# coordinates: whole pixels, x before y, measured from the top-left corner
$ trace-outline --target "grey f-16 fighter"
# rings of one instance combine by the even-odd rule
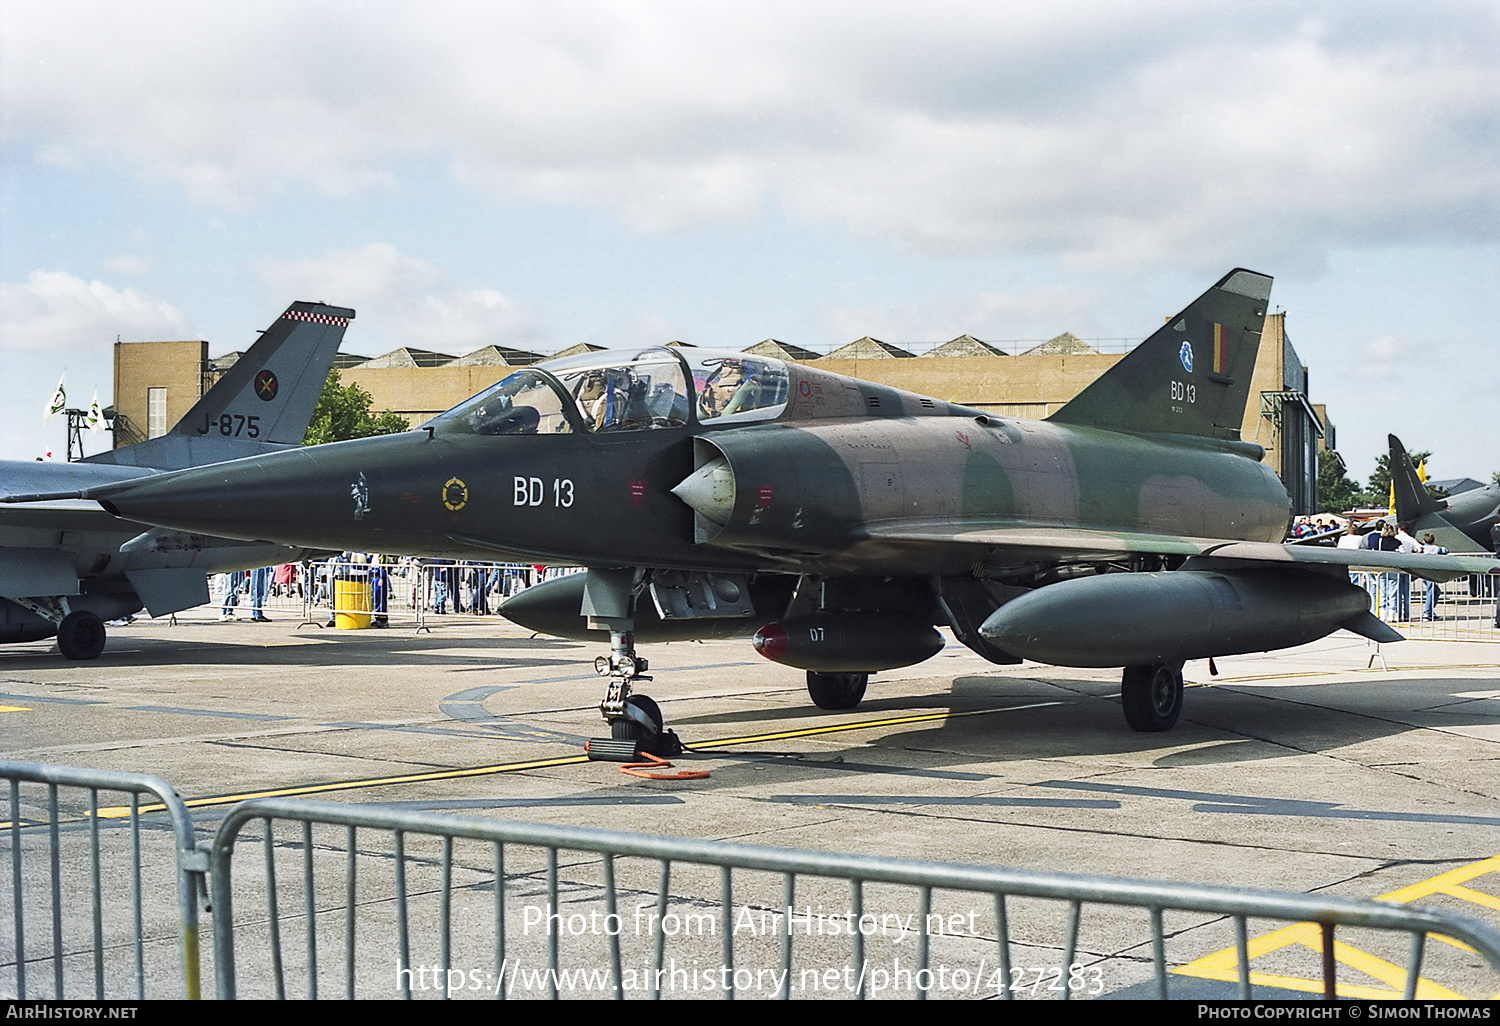
[[[615,737],[661,751],[674,742],[652,700],[634,691],[648,668],[635,642],[752,634],[762,656],[806,670],[811,699],[821,708],[853,708],[873,672],[921,662],[943,647],[939,624],[988,660],[1122,668],[1124,715],[1136,730],[1168,730],[1182,710],[1184,661],[1305,644],[1342,627],[1382,641],[1401,637],[1370,614],[1368,594],[1348,581],[1349,563],[1445,577],[1494,568],[1496,560],[1285,546],[1290,500],[1257,445],[1238,439],[1272,279],[1235,269],[1045,422],[1014,419],[798,365],[739,353],[665,348],[593,353],[527,367],[412,432],[261,457],[86,491],[117,514],[185,530],[306,546],[582,565],[589,572],[534,587],[504,603],[500,612],[523,625],[558,635],[610,640],[596,667],[608,682],[601,709]]]
[[[1428,491],[1415,470],[1404,446],[1397,436],[1389,435],[1389,460],[1397,521],[1414,534],[1433,533],[1437,542],[1455,552],[1482,552],[1496,550],[1497,521],[1500,517],[1500,485],[1495,484],[1462,492],[1445,499],[1435,499]]]
[[[300,559],[306,551],[260,541],[253,544],[123,521],[103,511],[94,502],[32,503],[0,509],[0,642],[21,642],[57,636],[60,652],[69,659],[92,659],[101,653],[106,640],[104,621],[146,609],[154,617],[208,602],[207,574]],[[122,480],[139,479],[167,471],[299,446],[353,310],[300,301],[292,305],[167,434],[71,463],[0,461],[0,497],[9,502]]]

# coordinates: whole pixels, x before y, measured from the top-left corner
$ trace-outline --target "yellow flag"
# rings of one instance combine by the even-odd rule
[[[1394,492],[1394,484],[1392,480],[1390,488],[1390,492],[1388,509],[1388,513],[1394,515],[1395,511]]]
[[[1419,463],[1418,472],[1420,481],[1425,484],[1426,480],[1425,469],[1425,460]]]

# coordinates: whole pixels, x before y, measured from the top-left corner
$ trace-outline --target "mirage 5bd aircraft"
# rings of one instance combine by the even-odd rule
[[[534,587],[504,603],[501,613],[538,631],[610,641],[595,665],[608,682],[601,709],[615,737],[663,753],[676,744],[653,701],[635,691],[647,671],[636,642],[752,634],[762,655],[805,670],[812,700],[821,708],[853,708],[872,672],[922,662],[944,646],[938,624],[990,661],[1122,668],[1125,719],[1137,730],[1170,729],[1181,711],[1185,660],[1302,645],[1342,627],[1387,642],[1401,637],[1369,612],[1369,596],[1346,577],[1349,562],[1445,578],[1496,568],[1496,560],[1285,546],[1289,496],[1255,445],[1238,439],[1272,279],[1235,269],[1045,422],[1012,419],[798,365],[738,353],[660,348],[590,354],[527,367],[412,432],[264,456],[85,491],[115,514],[179,529],[304,546],[583,565],[588,572]]]

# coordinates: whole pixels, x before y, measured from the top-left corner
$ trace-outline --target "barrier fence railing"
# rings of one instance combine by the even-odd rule
[[[158,996],[147,984],[179,975],[157,971],[168,947],[180,972],[180,995],[198,997],[197,903],[205,871],[211,884],[217,993],[221,997],[326,993],[390,995],[613,996],[927,997],[1054,993],[1064,999],[1118,989],[1102,967],[1150,965],[1148,996],[1170,997],[1168,941],[1202,951],[1217,929],[1232,933],[1218,975],[1252,997],[1250,921],[1316,924],[1316,940],[1302,943],[1319,959],[1325,998],[1338,995],[1334,953],[1358,939],[1363,973],[1386,970],[1387,997],[1456,997],[1421,976],[1431,966],[1472,993],[1493,994],[1500,965],[1500,931],[1443,910],[1341,898],[849,855],[452,816],[393,808],[266,799],[241,802],[227,812],[209,849],[195,846],[190,817],[170,785],[141,775],[4,761],[0,769],[10,788],[9,856],[14,993],[38,997],[27,968],[52,964],[52,997],[66,997],[91,975],[95,998],[124,995],[105,975],[124,964],[135,997]],[[261,845],[263,875],[233,873],[236,846]],[[148,866],[143,834],[169,837],[166,866]],[[141,881],[152,869],[175,877],[175,904]],[[127,807],[100,807],[100,791],[129,794]],[[82,854],[61,843],[64,835],[88,838]],[[22,794],[23,783],[47,788],[40,798]],[[63,800],[59,788],[81,788],[87,795]]]
[[[192,820],[180,796],[164,781],[147,775],[0,760],[0,778],[8,783],[7,821],[3,828],[12,880],[5,893],[10,900],[10,991],[17,998],[200,997],[198,894],[206,892],[207,854],[197,848]],[[100,793],[128,795],[126,805],[100,806]],[[168,828],[163,832],[160,817],[146,812],[166,814]],[[163,892],[175,892],[175,903],[163,899]],[[42,785],[40,794],[23,785]]]
[[[1500,641],[1500,606],[1500,574],[1470,575],[1439,584],[1403,574],[1389,573],[1354,573],[1350,578],[1370,593],[1372,611],[1384,621],[1397,625],[1402,634],[1411,639],[1485,641]]]
[[[256,611],[273,620],[300,618],[302,623],[347,627],[405,625],[426,628],[428,616],[462,612],[471,615],[492,615],[502,600],[534,583],[577,569],[503,563],[386,559],[378,563],[335,559],[300,562],[277,584],[277,568],[269,568],[261,601],[256,601],[254,571],[219,575],[212,590],[212,599],[226,619],[252,619]]]
[[[1463,977],[1473,993],[1492,994],[1500,967],[1500,934],[1484,924],[1446,911],[1333,897],[925,862],[482,819],[380,807],[257,798],[234,806],[220,825],[211,852],[217,986],[221,998],[245,997],[246,973],[268,981],[255,996],[319,996],[331,986],[346,996],[482,995],[498,997],[757,996],[775,997],[1016,996],[1018,992],[1080,998],[1109,990],[1100,950],[1128,953],[1123,963],[1151,966],[1148,997],[1170,998],[1168,941],[1188,936],[1200,950],[1212,929],[1228,930],[1238,996],[1251,997],[1250,920],[1317,924],[1324,997],[1336,997],[1335,954],[1354,932],[1370,964],[1388,966],[1389,997],[1458,996],[1421,978],[1435,960],[1447,977]],[[262,847],[264,875],[236,873],[235,850],[253,842]]]

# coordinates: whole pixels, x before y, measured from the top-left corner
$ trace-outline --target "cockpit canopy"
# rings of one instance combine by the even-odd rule
[[[784,411],[790,386],[786,365],[779,360],[724,351],[654,347],[637,351],[602,351],[546,362],[520,370],[434,419],[430,425],[437,430],[484,435],[598,433],[681,427],[689,424],[740,423],[774,419]]]

